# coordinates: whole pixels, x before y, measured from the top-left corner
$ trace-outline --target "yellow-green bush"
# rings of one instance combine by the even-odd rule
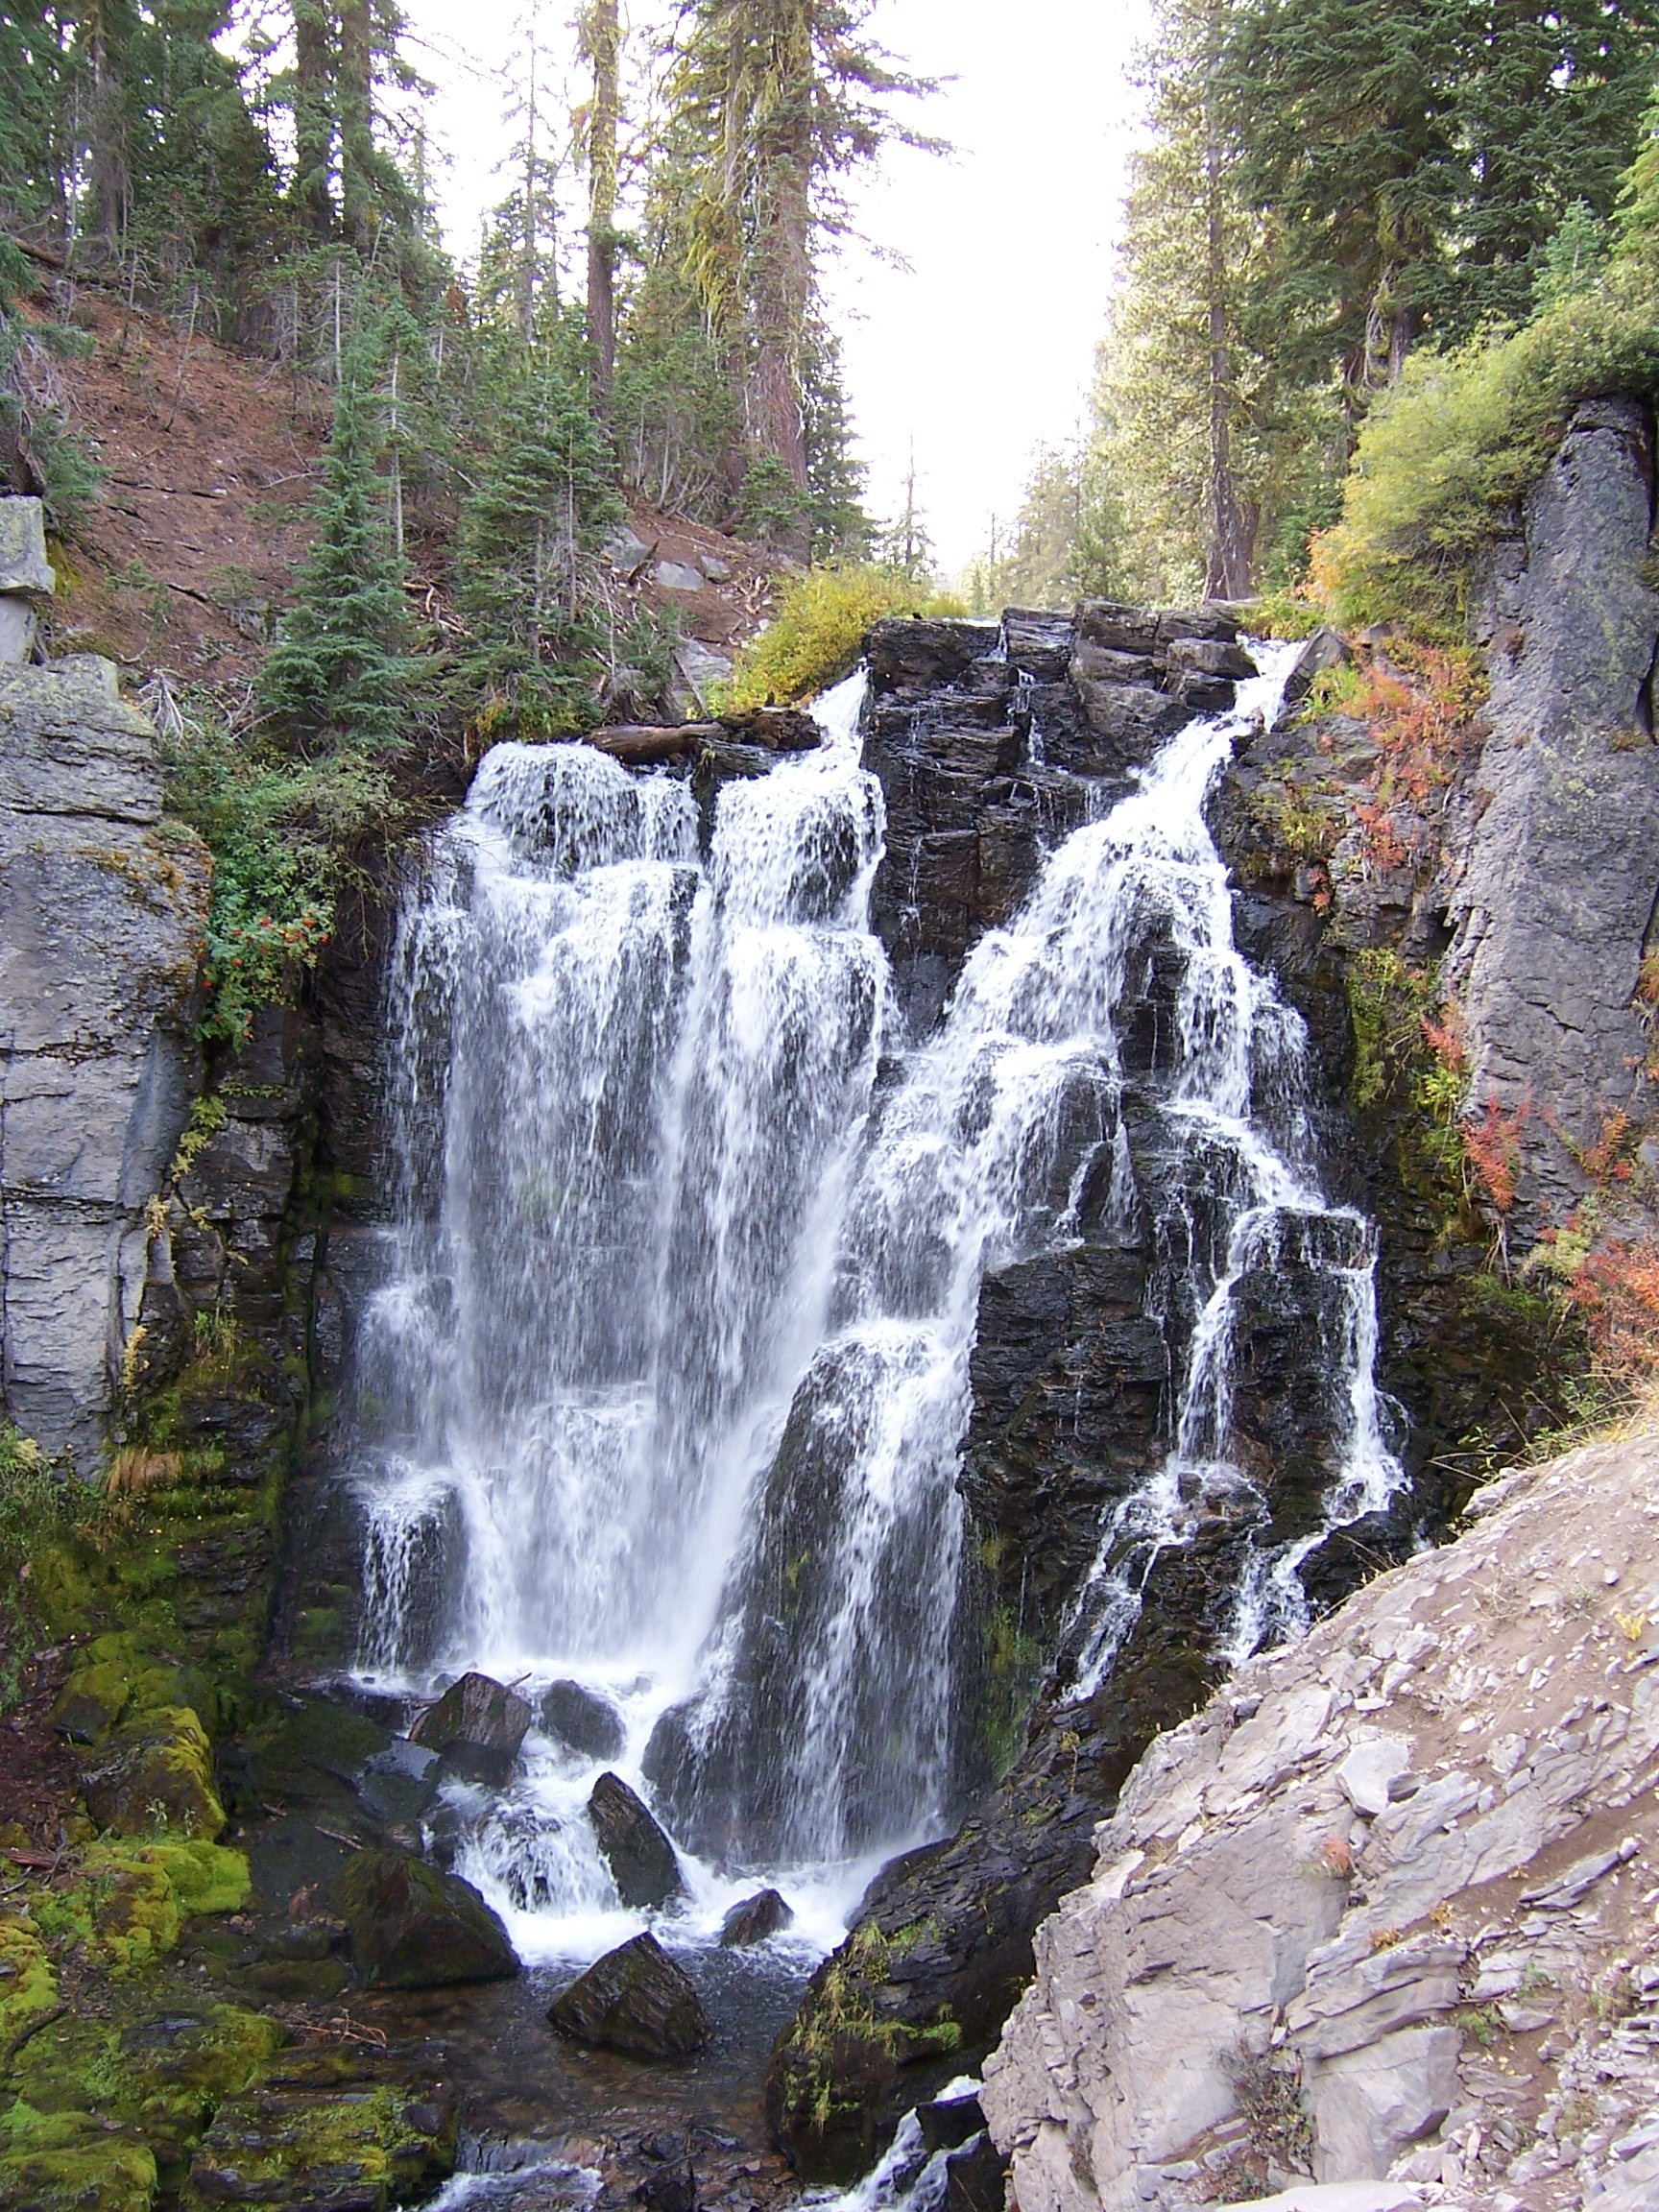
[[[965,615],[964,604],[893,568],[864,565],[814,568],[785,585],[775,617],[741,655],[720,703],[725,709],[743,709],[771,704],[787,705],[809,699],[849,674],[857,663],[866,633],[880,618],[901,614]]]
[[[1313,574],[1334,620],[1350,626],[1393,619],[1431,636],[1460,631],[1478,556],[1502,529],[1507,513],[1544,470],[1576,401],[1590,397],[1659,390],[1659,266],[1632,247],[1587,285],[1553,301],[1519,330],[1487,333],[1458,350],[1411,358],[1396,389],[1378,399],[1364,425],[1345,488],[1342,519],[1314,543]]]

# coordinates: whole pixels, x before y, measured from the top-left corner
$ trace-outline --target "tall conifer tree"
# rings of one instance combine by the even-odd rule
[[[379,386],[382,365],[377,346],[358,338],[348,350],[336,393],[334,421],[324,462],[324,485],[316,508],[316,534],[300,577],[298,595],[259,678],[259,699],[270,720],[312,754],[345,748],[382,749],[395,745],[407,729],[417,663],[410,654],[410,626],[405,590],[406,567],[396,546],[382,456],[385,449],[384,401]]]

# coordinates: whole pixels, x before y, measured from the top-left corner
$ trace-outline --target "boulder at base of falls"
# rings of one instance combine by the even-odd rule
[[[720,1943],[727,1947],[745,1947],[760,1943],[792,1925],[795,1915],[785,1899],[774,1888],[765,1888],[733,1906],[723,1918],[720,1934]]]
[[[599,1847],[609,1866],[623,1905],[635,1909],[659,1910],[685,1891],[673,1844],[636,1792],[613,1772],[606,1771],[595,1782],[587,1809]]]
[[[546,2015],[555,2030],[579,2040],[644,2057],[681,2057],[696,2052],[708,2042],[711,2027],[694,1984],[650,1933],[644,1933],[605,1955],[556,2000]]]
[[[517,1694],[480,1673],[469,1672],[452,1685],[436,1703],[420,1715],[408,1733],[411,1741],[442,1753],[450,1770],[466,1778],[499,1786],[507,1781],[534,1717],[530,1705]]]
[[[976,2092],[962,2095],[943,2097],[918,2106],[915,2111],[924,2146],[928,2152],[960,2148],[984,2131],[987,2124]]]
[[[354,1966],[361,1980],[371,1986],[415,1988],[511,1978],[519,1964],[501,1919],[472,1886],[453,1875],[442,1873],[412,1853],[390,1847],[360,1852],[346,1863],[330,1887],[329,1902],[349,1927]]]
[[[573,1680],[559,1680],[550,1685],[540,1700],[539,1719],[544,1732],[567,1748],[588,1757],[608,1762],[621,1755],[627,1736],[621,1715],[607,1697]]]

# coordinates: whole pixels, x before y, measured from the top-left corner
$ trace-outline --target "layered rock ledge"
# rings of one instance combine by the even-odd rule
[[[1307,2172],[1323,2183],[1392,2176],[1423,2202],[1550,2212],[1589,2202],[1634,2212],[1659,2185],[1659,1937],[1653,1816],[1659,1764],[1659,1433],[1583,1449],[1484,1493],[1473,1532],[1380,1578],[1293,1647],[1244,1666],[1195,1717],[1150,1747],[1098,1833],[1095,1873],[1037,1934],[1037,1974],[986,2067],[985,2109],[1022,2212],[1116,2212],[1253,2197]]]
[[[7,1412],[50,1454],[92,1471],[119,1381],[123,1350],[138,1321],[152,1241],[143,1212],[162,1184],[201,1080],[195,1033],[209,877],[208,855],[192,833],[162,822],[162,774],[149,720],[120,699],[111,663],[88,656],[0,671],[0,1204],[3,1208],[4,1386]]]

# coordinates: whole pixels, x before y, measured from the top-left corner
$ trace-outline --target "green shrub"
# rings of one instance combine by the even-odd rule
[[[1396,620],[1425,635],[1460,633],[1472,577],[1480,552],[1503,531],[1507,515],[1548,466],[1573,406],[1585,397],[1659,391],[1659,270],[1631,251],[1579,288],[1559,296],[1519,330],[1488,332],[1452,353],[1419,355],[1408,361],[1398,387],[1377,401],[1361,432],[1339,522],[1314,544],[1313,572],[1334,618],[1346,626]]]
[[[772,704],[787,705],[812,697],[850,673],[857,663],[867,632],[878,619],[902,614],[959,616],[967,613],[963,603],[897,569],[874,565],[814,568],[785,585],[775,618],[740,656],[721,704],[738,709]]]
[[[245,748],[209,702],[186,712],[172,700],[159,715],[170,811],[201,835],[214,860],[206,946],[207,1002],[201,1028],[204,1041],[236,1044],[246,1039],[255,1007],[290,998],[301,973],[313,966],[331,927],[334,898],[348,870],[350,844],[372,827],[386,827],[396,813],[388,775],[361,753],[349,752],[314,763],[297,763]]]

